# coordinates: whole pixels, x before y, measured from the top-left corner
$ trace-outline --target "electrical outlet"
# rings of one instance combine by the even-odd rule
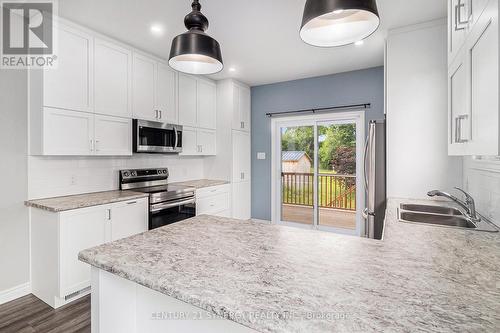
[[[77,184],[77,177],[76,175],[72,175],[71,177],[70,184],[71,185],[73,186]]]
[[[258,152],[257,155],[257,159],[260,160],[265,160],[266,158],[266,153],[264,152]]]

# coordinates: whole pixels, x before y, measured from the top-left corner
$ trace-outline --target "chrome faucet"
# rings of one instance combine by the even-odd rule
[[[463,201],[452,195],[446,192],[438,190],[429,191],[427,194],[429,197],[440,196],[445,197],[453,201],[463,208],[465,212],[466,217],[470,219],[473,222],[478,222],[482,220],[477,214],[475,206],[475,202],[472,196],[461,188],[455,187],[456,189],[464,194],[466,199]]]

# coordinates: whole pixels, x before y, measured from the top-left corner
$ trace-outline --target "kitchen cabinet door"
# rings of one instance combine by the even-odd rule
[[[100,245],[106,242],[105,236],[106,220],[106,206],[98,206],[87,208],[74,210],[61,213],[60,218],[60,229],[59,234],[60,250],[60,273],[59,296],[63,297],[87,287],[90,286],[90,265],[89,265],[78,260],[78,253],[85,249]]]
[[[250,169],[251,171],[250,148],[250,137],[249,133],[240,131],[233,131],[232,138],[233,136],[233,182],[242,182],[249,181],[251,176]]]
[[[94,148],[94,115],[90,113],[57,109],[45,107],[43,113],[43,155],[92,155]]]
[[[249,132],[250,130],[251,107],[251,92],[249,88],[243,87],[239,87],[239,111],[241,126],[241,130]]]
[[[158,121],[158,113],[155,107],[155,83],[156,61],[150,58],[137,54],[133,54],[133,61],[132,92],[132,109],[134,118],[147,120]]]
[[[132,121],[131,119],[108,116],[100,115],[95,115],[95,154],[97,155],[120,156],[118,155],[128,156],[132,156]]]
[[[95,38],[94,45],[94,84],[95,90],[94,97],[95,113],[125,117],[132,117],[131,100],[131,91],[132,53],[125,48],[113,43]]]
[[[197,144],[199,148],[199,152],[202,155],[208,156],[212,155],[216,155],[216,133],[214,130],[198,129],[197,130]]]
[[[156,91],[156,108],[159,112],[159,121],[175,124],[178,124],[178,119],[176,103],[176,93],[177,75],[175,71],[171,70],[168,66],[158,62],[157,68]]]
[[[114,204],[112,206],[110,214],[111,222],[111,241],[113,241],[147,231],[148,229],[148,198],[142,198]]]
[[[470,88],[472,128],[471,153],[475,155],[497,155],[500,153],[499,140],[499,92],[498,33],[498,4],[491,2],[475,26],[470,35],[471,39],[468,43],[468,50],[470,65]]]
[[[461,54],[450,67],[448,80],[449,90],[449,129],[448,133],[449,137],[448,142],[448,148],[449,155],[462,155],[466,154],[467,144],[470,138],[470,115],[467,100],[467,65],[465,59],[465,54]]]
[[[199,155],[199,147],[197,143],[197,130],[194,128],[187,127],[183,127],[182,138],[182,147],[183,151],[179,154],[182,155],[186,156],[193,155]]]
[[[199,128],[216,129],[216,85],[210,82],[203,80],[199,79],[197,83],[197,124]]]
[[[54,25],[57,32],[58,43],[57,56],[57,67],[52,69],[44,69],[43,82],[43,95],[44,97],[43,106],[80,111],[93,112],[93,37],[84,32],[58,22]]]
[[[196,127],[197,125],[197,81],[195,77],[190,76],[182,74],[178,74],[178,117],[180,125]]]
[[[251,218],[251,184],[249,181],[243,182],[233,183],[232,200],[233,218],[239,219],[246,220]]]

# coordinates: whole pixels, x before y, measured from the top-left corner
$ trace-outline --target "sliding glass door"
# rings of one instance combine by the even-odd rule
[[[361,234],[362,219],[361,210],[364,200],[361,178],[361,154],[364,126],[362,113],[350,113],[345,115],[338,114],[280,119],[273,119],[273,221],[277,223],[357,235]]]

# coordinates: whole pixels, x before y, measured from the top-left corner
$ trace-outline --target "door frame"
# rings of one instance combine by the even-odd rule
[[[365,111],[353,111],[351,112],[323,112],[319,114],[296,116],[273,118],[271,120],[271,184],[271,223],[309,229],[313,229],[351,235],[360,236],[364,235],[365,224],[363,219],[362,212],[365,206],[365,187],[362,176],[364,167],[363,154],[365,138]],[[318,151],[317,128],[320,123],[331,122],[347,122],[355,122],[356,126],[356,186],[358,190],[356,192],[356,229],[352,230],[323,226],[314,224],[318,219],[318,209],[313,209],[314,213],[314,219],[312,225],[281,221],[281,148],[280,129],[283,125],[296,126],[314,126],[314,139],[315,151]],[[317,182],[317,177],[314,177],[313,189],[314,189],[314,205],[316,208],[318,199]],[[315,175],[318,171],[318,157],[316,153],[314,160]]]

